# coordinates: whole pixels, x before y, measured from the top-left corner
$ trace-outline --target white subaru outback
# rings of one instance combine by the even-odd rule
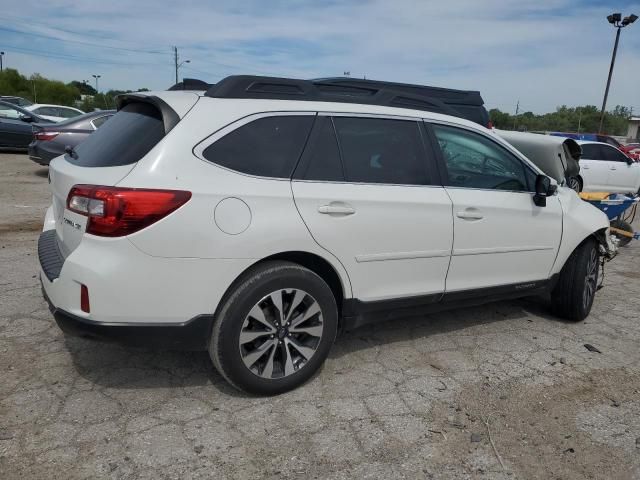
[[[589,315],[597,288],[600,257],[611,251],[607,216],[549,177],[511,145],[475,122],[419,108],[421,99],[382,88],[360,89],[326,82],[241,76],[229,77],[204,91],[170,91],[120,96],[117,114],[79,146],[51,162],[49,180],[54,202],[47,212],[38,246],[43,290],[61,329],[68,333],[127,341],[163,340],[168,347],[207,349],[217,369],[235,387],[258,394],[274,394],[294,388],[309,379],[322,365],[340,328],[352,328],[373,320],[550,292],[554,313],[575,322]]]

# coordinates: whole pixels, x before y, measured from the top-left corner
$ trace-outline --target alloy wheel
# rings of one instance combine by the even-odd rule
[[[239,337],[239,349],[244,364],[253,374],[266,379],[276,379],[289,376],[303,368],[316,352],[323,334],[323,321],[322,312],[316,299],[305,291],[298,289],[280,289],[265,296],[253,306],[244,320]]]
[[[590,255],[587,265],[587,269],[583,294],[583,306],[585,310],[589,309],[596,291],[597,287],[598,265],[598,254],[596,249],[592,249]]]

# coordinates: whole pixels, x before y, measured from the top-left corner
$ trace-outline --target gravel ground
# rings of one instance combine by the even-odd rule
[[[388,323],[340,336],[326,365],[312,381],[293,392],[273,398],[253,398],[230,389],[210,364],[207,354],[131,349],[62,336],[41,296],[37,275],[36,241],[48,199],[47,170],[30,162],[26,155],[0,154],[0,477],[4,479],[107,478],[319,478],[323,479],[400,478],[489,478],[592,479],[640,478],[640,270],[640,245],[630,245],[608,266],[604,289],[599,292],[590,318],[574,325],[552,318],[543,299],[512,301]],[[594,345],[601,353],[589,351],[584,344]]]

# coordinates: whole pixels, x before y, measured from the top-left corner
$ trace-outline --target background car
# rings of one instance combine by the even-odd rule
[[[0,148],[23,149],[27,148],[32,138],[32,126],[36,123],[52,123],[52,122],[22,108],[4,101],[0,101]]]
[[[627,155],[633,159],[637,161],[640,161],[640,143],[629,143],[625,145],[621,145],[620,149]]]
[[[67,146],[72,148],[76,146],[86,138],[115,114],[115,110],[104,110],[89,113],[58,123],[46,125],[34,125],[33,130],[33,140],[29,145],[29,158],[35,162],[44,165],[48,165],[52,159],[64,153]]]
[[[57,122],[61,122],[67,119],[73,118],[84,114],[85,112],[76,108],[67,106],[44,104],[33,104],[25,107],[27,110],[31,111],[44,118]]]
[[[33,104],[31,101],[22,97],[14,96],[0,96],[0,101],[2,101],[10,103],[24,108]]]
[[[599,191],[615,193],[634,193],[640,191],[640,163],[634,161],[618,149],[606,143],[600,142],[578,141],[582,149],[582,155],[579,162],[580,168],[579,176],[570,178],[570,187],[577,191]]]

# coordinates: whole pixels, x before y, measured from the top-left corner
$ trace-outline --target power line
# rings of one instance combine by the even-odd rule
[[[129,66],[148,65],[157,66],[163,64],[146,62],[125,62],[101,60],[91,58],[52,52],[44,52],[40,50],[31,49],[12,45],[6,45],[7,50],[11,49],[17,52],[33,56],[66,60],[87,62],[90,63],[114,65]]]
[[[63,39],[56,37],[39,33],[32,32],[15,29],[4,27],[0,27],[0,30],[15,33],[38,37],[66,43],[71,43],[94,47],[117,50],[148,54],[165,54],[168,52],[145,50],[135,49],[123,47],[119,47],[76,40]]]

